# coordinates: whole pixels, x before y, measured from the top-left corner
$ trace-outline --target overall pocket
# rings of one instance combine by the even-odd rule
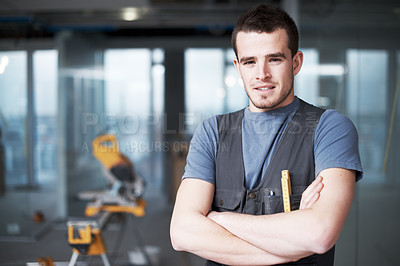
[[[283,199],[282,192],[281,188],[266,188],[264,192],[264,214],[271,214],[275,213],[284,212]],[[307,187],[308,186],[295,186],[291,188],[292,192],[292,195],[290,195],[290,200],[291,210],[298,210],[300,206],[300,202],[301,200],[302,194]]]
[[[227,189],[216,189],[216,190],[212,206],[214,211],[223,212],[223,211],[227,211],[234,212],[239,210],[243,197],[243,193]]]

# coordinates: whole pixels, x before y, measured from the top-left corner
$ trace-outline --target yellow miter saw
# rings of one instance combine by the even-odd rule
[[[145,182],[140,176],[136,174],[133,163],[124,155],[120,153],[116,136],[112,134],[104,134],[106,135],[101,135],[94,139],[92,143],[93,152],[93,156],[103,165],[104,175],[108,180],[110,184],[110,189],[102,191],[93,192],[89,191],[82,192],[78,194],[78,198],[82,200],[90,200],[94,202],[86,207],[86,215],[91,216],[102,206],[112,205],[116,208],[120,208],[122,212],[127,212],[126,208],[132,207],[145,203],[140,199],[143,195],[145,186]],[[137,216],[142,216],[135,213],[133,213]]]
[[[105,266],[111,266],[106,254],[106,250],[101,232],[112,214],[119,213],[131,214],[135,217],[144,217],[146,202],[142,198],[144,191],[144,182],[142,178],[136,174],[133,163],[124,155],[120,153],[118,146],[116,135],[107,134],[98,136],[92,143],[94,157],[103,165],[104,175],[108,179],[111,186],[108,190],[100,191],[86,191],[78,194],[78,199],[90,201],[85,210],[85,214],[88,218],[72,218],[67,222],[68,230],[68,240],[71,247],[73,247],[73,254],[68,266],[74,266],[79,255],[100,255]]]

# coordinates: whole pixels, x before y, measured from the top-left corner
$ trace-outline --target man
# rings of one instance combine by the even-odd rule
[[[333,110],[325,110],[309,105],[294,96],[293,79],[302,66],[303,54],[298,49],[298,32],[293,20],[282,10],[266,5],[260,5],[245,13],[238,21],[232,35],[232,41],[236,56],[234,64],[243,81],[249,100],[249,107],[234,113],[213,117],[204,121],[193,136],[182,182],[178,192],[171,222],[171,239],[174,249],[191,252],[208,260],[206,265],[266,265],[290,263],[296,261],[295,265],[333,265],[334,247],[347,216],[353,197],[355,181],[361,178],[362,172],[358,151],[358,139],[356,130],[350,120]],[[283,212],[281,183],[281,170],[288,170],[291,178],[291,212]]]

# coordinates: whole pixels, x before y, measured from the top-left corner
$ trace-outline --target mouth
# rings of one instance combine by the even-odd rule
[[[255,89],[261,91],[267,91],[271,90],[275,88],[275,86],[264,86],[260,87],[256,87]]]

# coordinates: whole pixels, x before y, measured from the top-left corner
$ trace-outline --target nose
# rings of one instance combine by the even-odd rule
[[[271,75],[270,70],[267,64],[265,63],[260,63],[259,65],[257,77],[255,77],[259,80],[265,80],[271,78]]]

